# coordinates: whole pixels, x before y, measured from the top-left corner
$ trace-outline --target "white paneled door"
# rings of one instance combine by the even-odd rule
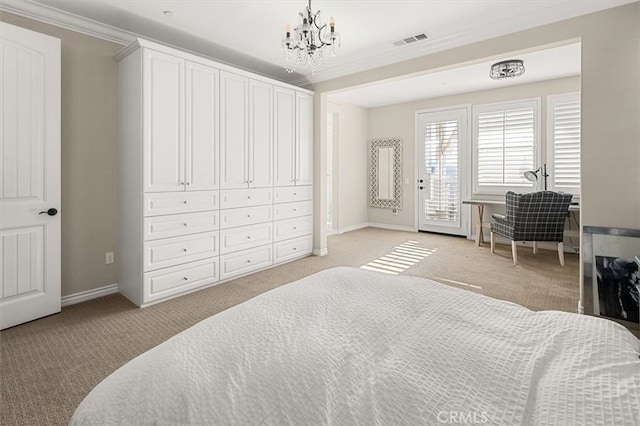
[[[60,40],[0,22],[0,256],[0,330],[58,312],[61,308],[60,161]]]
[[[438,232],[457,235],[466,235],[468,223],[466,209],[461,209],[461,202],[467,186],[463,184],[467,178],[463,148],[467,146],[467,136],[468,108],[459,108],[444,111],[424,112],[418,114],[416,138],[418,142],[418,187],[419,201],[418,205],[419,225],[419,230]]]

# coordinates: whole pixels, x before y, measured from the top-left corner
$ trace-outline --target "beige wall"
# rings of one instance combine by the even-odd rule
[[[580,40],[582,44],[582,73],[581,84],[582,106],[582,147],[581,162],[582,178],[581,197],[583,225],[635,228],[640,228],[640,131],[640,3],[627,5],[461,47],[319,83],[311,86],[316,92],[315,127],[316,151],[315,189],[316,201],[316,217],[321,216],[324,209],[323,186],[325,182],[323,174],[326,161],[325,137],[323,127],[325,109],[322,105],[330,92],[350,87],[409,74],[453,67],[463,62],[478,62],[486,58],[499,58],[508,53],[534,50],[543,45],[551,45],[569,40]],[[315,223],[317,237],[313,247],[318,251],[326,247],[326,239]]]
[[[62,177],[62,207],[62,296],[117,283],[117,262],[111,265],[105,265],[105,252],[116,250],[117,236],[116,209],[117,134],[116,98],[117,94],[117,64],[113,57],[122,46],[0,11],[0,20],[12,24],[61,39],[62,55]]]
[[[368,213],[369,222],[381,223],[414,228],[416,207],[415,198],[416,166],[415,153],[415,112],[421,110],[462,105],[476,105],[522,99],[540,98],[541,102],[541,142],[543,148],[546,144],[546,104],[548,95],[563,93],[576,92],[580,91],[580,77],[572,77],[507,87],[500,89],[481,91],[369,109],[368,138],[401,137],[403,141],[403,177],[409,179],[409,184],[403,184],[403,208],[396,217],[389,209],[369,208]],[[470,155],[471,151],[469,139],[468,145],[462,148]],[[465,187],[471,187],[471,176],[469,175]],[[543,150],[541,159],[546,159],[546,152]],[[487,211],[487,218],[493,211]],[[473,228],[472,234],[476,233]],[[481,198],[492,198],[487,196]]]
[[[334,144],[335,167],[334,172],[334,200],[336,219],[334,227],[340,232],[353,226],[362,224],[367,222],[368,162],[367,148],[368,144],[368,109],[347,103],[333,101],[328,103],[327,109],[329,114],[334,114],[335,139]]]

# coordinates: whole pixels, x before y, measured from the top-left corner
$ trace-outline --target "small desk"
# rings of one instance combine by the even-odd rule
[[[476,236],[475,241],[477,246],[480,246],[483,242],[483,227],[490,227],[490,222],[485,224],[483,221],[484,208],[486,205],[495,206],[506,206],[506,201],[476,200],[465,200],[461,203],[469,205],[476,206],[475,222],[476,226]]]
[[[483,222],[484,207],[487,205],[492,206],[506,206],[506,201],[484,200],[463,200],[462,203],[467,205],[476,206],[475,222],[476,226],[476,236],[475,241],[477,246],[480,246],[483,242],[483,228],[490,229],[490,222]],[[569,211],[579,211],[580,207],[578,203],[572,202],[569,207]],[[579,231],[565,231],[565,235],[572,237],[579,237]]]

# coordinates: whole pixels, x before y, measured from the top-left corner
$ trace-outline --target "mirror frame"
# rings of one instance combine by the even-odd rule
[[[372,207],[392,209],[402,209],[402,142],[401,138],[386,138],[384,139],[371,139],[369,145],[369,205]],[[380,199],[377,197],[378,193],[378,172],[379,148],[394,148],[393,169],[393,187],[394,199]]]

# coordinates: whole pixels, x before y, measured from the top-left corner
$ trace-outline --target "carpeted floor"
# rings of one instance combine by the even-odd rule
[[[196,323],[206,318],[269,290],[324,269],[336,266],[360,266],[388,253],[399,244],[411,239],[432,250],[431,254],[401,273],[430,278],[440,282],[520,304],[534,310],[550,309],[576,312],[578,297],[578,255],[566,255],[566,267],[559,266],[556,251],[541,250],[534,256],[529,248],[519,250],[519,266],[512,265],[510,247],[498,245],[496,255],[491,255],[488,246],[478,247],[471,241],[461,238],[423,233],[418,234],[368,228],[329,238],[329,255],[322,257],[309,257],[146,308],[139,309],[118,294],[63,308],[61,313],[0,332],[0,425],[53,424],[66,424],[77,406],[90,390],[108,375],[128,361]]]

